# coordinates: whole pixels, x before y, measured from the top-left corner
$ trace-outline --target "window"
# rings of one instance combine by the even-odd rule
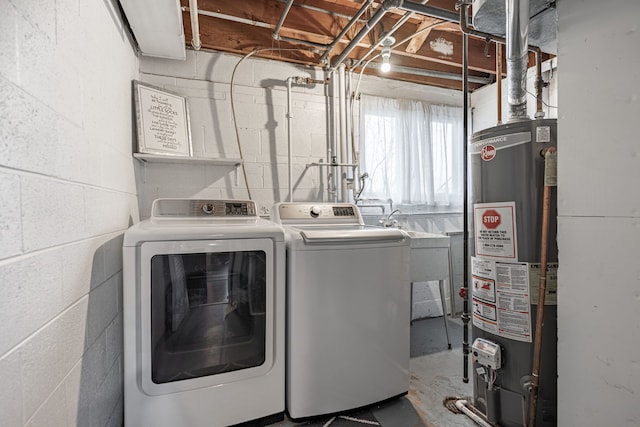
[[[462,108],[449,106],[431,105],[420,101],[391,99],[362,95],[361,100],[360,158],[362,172],[367,172],[369,176],[361,197],[367,199],[392,199],[394,204],[404,204],[438,206],[462,206],[463,169],[463,119]]]

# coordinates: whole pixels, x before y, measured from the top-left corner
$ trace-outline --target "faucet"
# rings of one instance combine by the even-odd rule
[[[392,227],[399,228],[399,224],[397,220],[392,218],[393,215],[400,212],[400,209],[395,209],[387,215],[387,217],[379,221],[379,224],[386,228]]]

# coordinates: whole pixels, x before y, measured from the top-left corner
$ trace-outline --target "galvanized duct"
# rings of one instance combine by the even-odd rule
[[[506,44],[507,84],[509,111],[509,122],[520,121],[528,119],[526,101],[526,81],[528,61],[528,33],[529,11],[529,0],[506,0]]]

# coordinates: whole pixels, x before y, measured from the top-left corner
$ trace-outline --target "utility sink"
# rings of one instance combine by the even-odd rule
[[[450,243],[450,238],[445,235],[424,232],[411,230],[403,230],[410,237],[410,262],[411,282],[417,282],[447,279],[449,274],[449,259],[448,255]]]

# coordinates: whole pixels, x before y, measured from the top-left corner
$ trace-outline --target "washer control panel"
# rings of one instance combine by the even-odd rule
[[[326,203],[285,203],[278,204],[276,222],[287,222],[300,221],[305,222],[312,221],[336,223],[346,223],[361,224],[361,215],[356,205],[345,203],[332,204]]]

